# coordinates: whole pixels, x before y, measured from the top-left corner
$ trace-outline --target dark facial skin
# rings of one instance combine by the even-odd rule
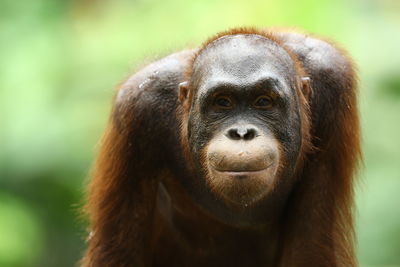
[[[301,144],[301,125],[298,98],[296,91],[296,73],[291,58],[284,49],[270,40],[258,35],[237,35],[222,37],[208,45],[195,60],[191,84],[193,95],[189,116],[188,131],[189,146],[198,172],[203,174],[213,195],[207,199],[214,199],[202,204],[218,217],[227,212],[222,212],[215,207],[225,206],[231,218],[241,224],[250,221],[264,220],[270,214],[275,214],[283,204],[293,182],[293,174]]]

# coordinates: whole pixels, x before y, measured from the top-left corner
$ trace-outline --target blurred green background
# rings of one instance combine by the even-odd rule
[[[105,126],[115,86],[137,67],[150,60],[187,46],[195,46],[216,32],[237,26],[296,26],[337,40],[351,52],[360,69],[360,104],[363,132],[364,166],[360,172],[360,181],[357,191],[357,215],[358,253],[361,266],[400,266],[400,1],[394,0],[280,0],[252,0],[244,1],[222,0],[187,1],[125,0],[30,0],[24,1],[0,0],[0,266],[10,267],[23,266],[74,266],[84,251],[85,222],[78,214],[83,202],[84,187],[96,150],[96,145]]]

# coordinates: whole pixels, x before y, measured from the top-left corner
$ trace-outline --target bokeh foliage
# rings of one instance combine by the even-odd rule
[[[84,250],[85,220],[78,215],[83,202],[84,188],[96,149],[96,144],[105,126],[115,86],[138,67],[153,59],[187,46],[195,46],[212,34],[236,26],[294,26],[335,39],[350,51],[359,67],[360,75],[360,104],[363,132],[364,164],[359,175],[361,181],[357,189],[358,211],[357,215],[358,249],[361,266],[400,266],[400,118],[400,2],[395,0],[274,0],[251,0],[247,1],[221,0],[186,1],[126,0],[41,0],[29,1],[1,0],[0,6],[0,266],[59,266],[74,266]]]

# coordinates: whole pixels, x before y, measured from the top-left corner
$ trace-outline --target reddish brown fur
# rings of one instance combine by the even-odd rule
[[[186,77],[191,77],[191,67],[195,59],[208,44],[225,35],[242,34],[257,34],[272,40],[282,46],[291,57],[300,76],[310,75],[313,80],[313,93],[308,100],[299,88],[298,95],[301,104],[302,132],[303,139],[300,157],[297,164],[297,184],[288,202],[282,227],[283,238],[280,243],[277,266],[286,267],[324,266],[341,267],[357,265],[354,252],[353,197],[354,182],[353,177],[361,153],[356,89],[356,74],[350,59],[342,49],[338,49],[345,60],[346,64],[337,74],[338,79],[330,80],[331,76],[323,73],[318,76],[300,62],[297,55],[282,41],[281,35],[274,31],[240,28],[218,34],[210,39],[190,58],[186,72]],[[159,231],[153,220],[158,180],[162,176],[170,177],[167,180],[176,182],[170,170],[165,170],[162,166],[154,167],[133,152],[131,148],[141,151],[140,144],[133,140],[145,138],[137,134],[139,127],[146,124],[145,108],[132,107],[130,101],[142,93],[138,90],[127,97],[131,100],[115,104],[112,117],[102,143],[89,188],[86,210],[90,217],[90,228],[93,233],[85,257],[82,262],[82,266],[151,266],[155,237]],[[191,162],[186,130],[188,112],[193,93],[189,89],[189,98],[184,107],[178,106],[176,110],[180,119],[182,152],[188,163]],[[332,87],[344,89],[338,93],[337,108],[332,111],[319,107],[318,100],[330,97],[325,89],[317,91],[316,87],[323,87],[328,83]],[[211,224],[199,211],[192,209],[194,221],[202,222],[219,233],[226,230]],[[186,206],[190,200],[182,191],[176,190],[178,198],[185,199]],[[147,153],[159,150],[151,146],[151,141]],[[137,109],[134,116],[128,111],[133,108]],[[152,179],[134,179],[144,176]],[[140,162],[135,166],[131,166],[132,162]],[[325,113],[314,112],[317,108]],[[131,125],[125,127],[119,125]]]
[[[291,208],[293,212],[287,221],[291,230],[286,233],[288,246],[283,249],[282,266],[357,266],[354,248],[354,226],[353,222],[354,196],[354,173],[361,155],[358,108],[357,107],[357,77],[352,61],[345,50],[332,42],[324,40],[338,50],[347,61],[340,74],[343,78],[331,82],[337,84],[345,89],[336,112],[333,116],[335,121],[333,131],[327,136],[320,137],[316,134],[321,130],[314,124],[311,131],[314,152],[304,166],[301,176],[302,181],[293,197],[293,204]],[[320,120],[325,120],[324,114],[313,113],[313,122]],[[294,226],[296,221],[300,221],[299,225]],[[299,235],[294,234],[297,228]],[[314,257],[317,253],[319,257]]]

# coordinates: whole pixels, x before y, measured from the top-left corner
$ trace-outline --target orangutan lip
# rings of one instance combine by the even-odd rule
[[[233,176],[249,176],[257,174],[264,172],[267,168],[264,168],[266,169],[251,171],[222,171],[216,170],[219,172],[221,172],[228,175]]]
[[[266,167],[262,169],[258,170],[224,170],[213,168],[217,171],[228,175],[235,176],[248,176],[257,174],[261,173],[265,171],[271,166],[274,164],[271,164]]]
[[[275,163],[272,163],[270,164],[264,168],[257,170],[233,170],[219,169],[214,167],[212,168],[218,172],[220,172],[231,175],[250,175],[259,173],[265,171]]]

